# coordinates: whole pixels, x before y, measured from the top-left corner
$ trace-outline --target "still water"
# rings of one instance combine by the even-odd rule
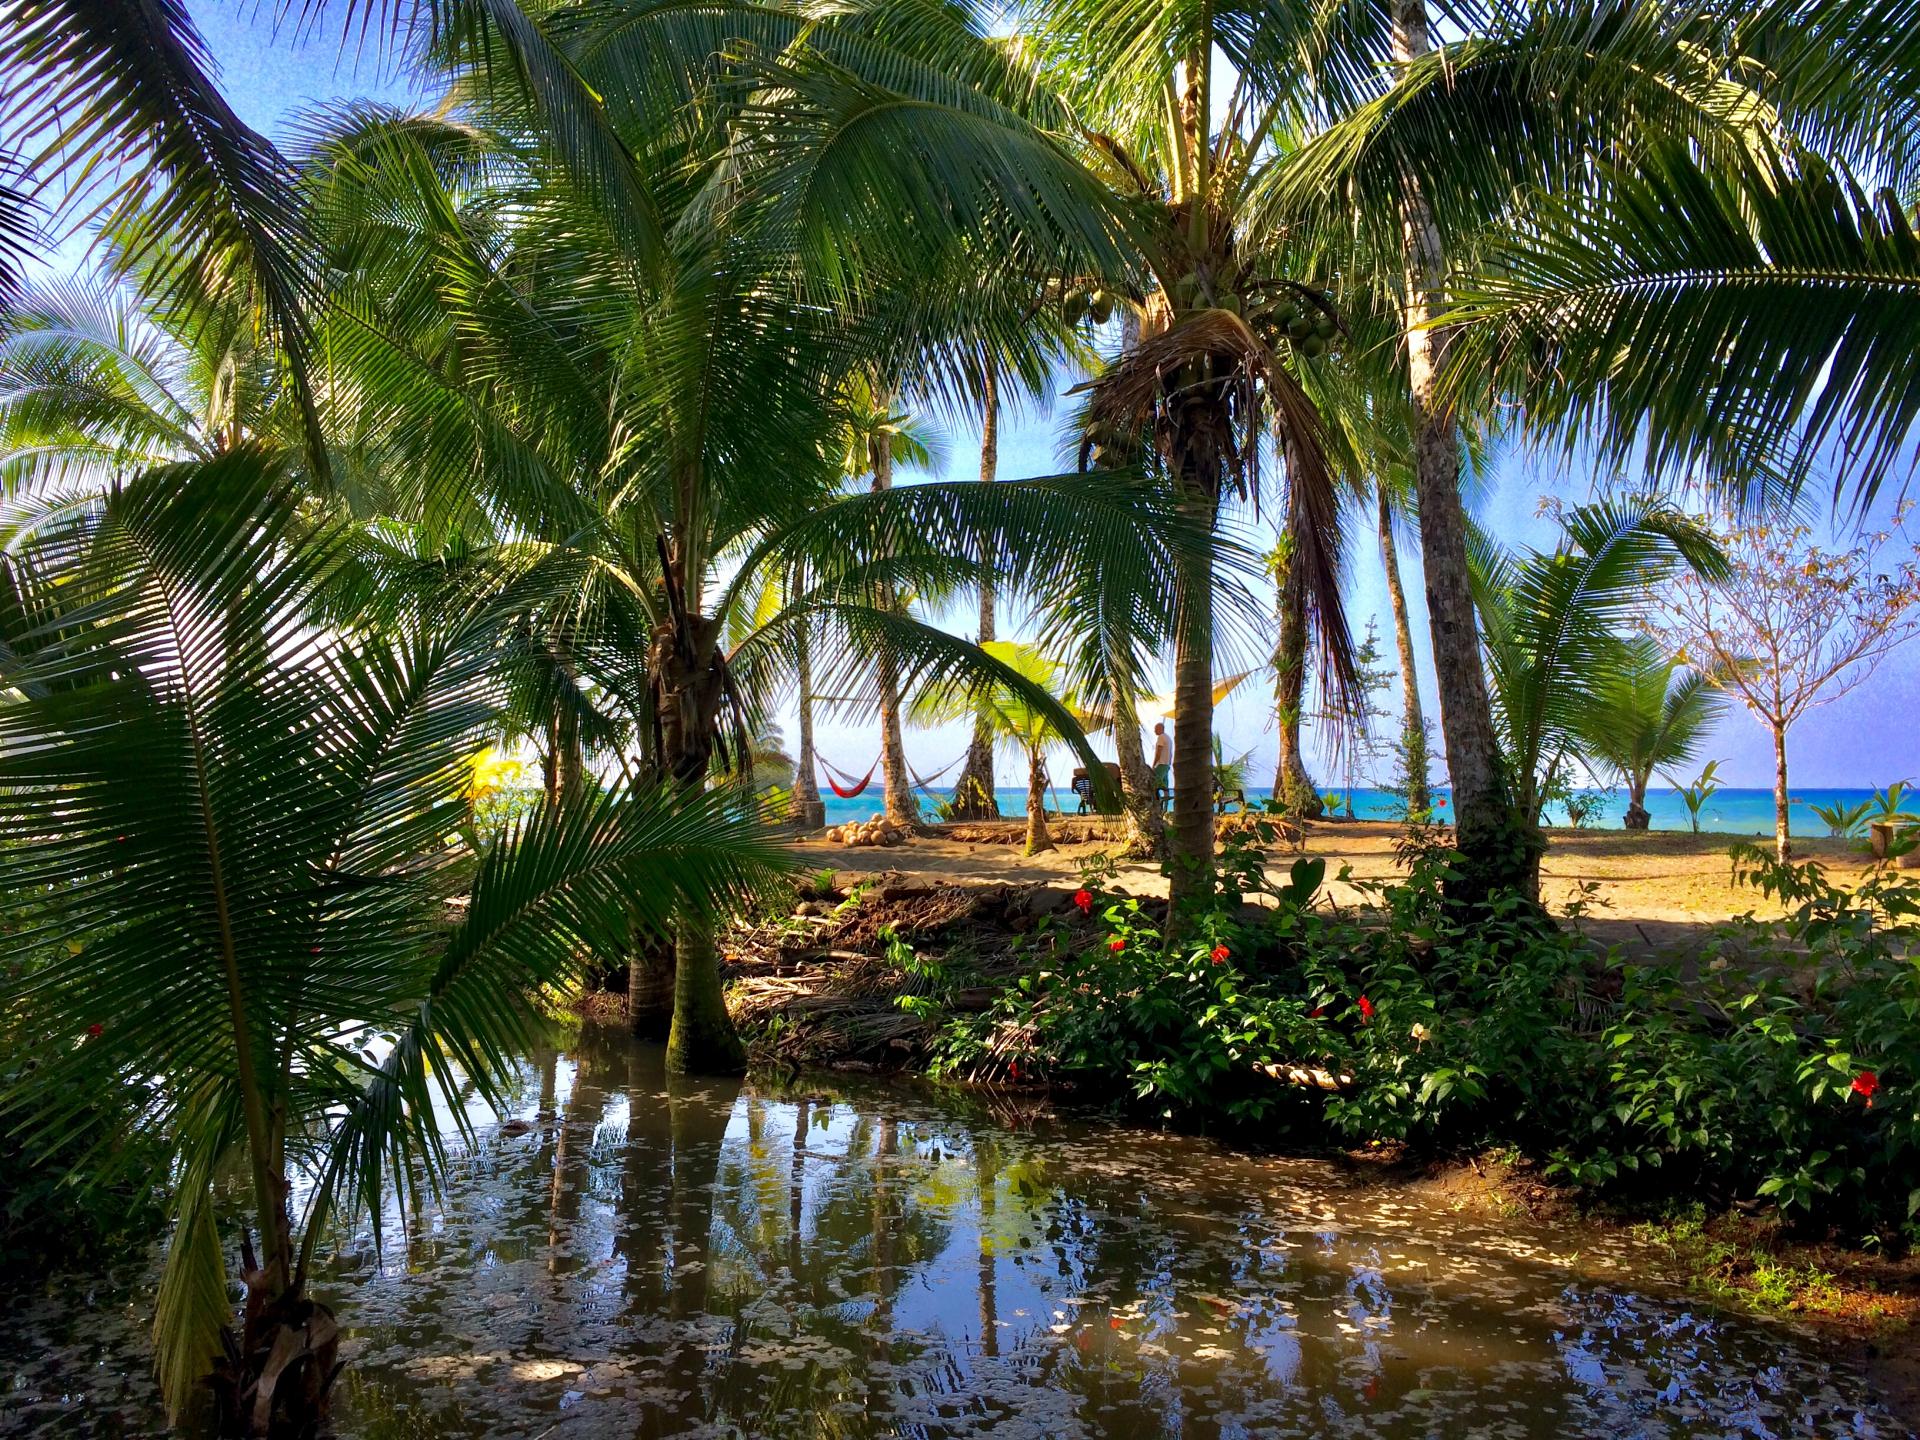
[[[805,1079],[793,1084],[669,1082],[658,1049],[598,1037],[527,1062],[519,1135],[492,1131],[459,1164],[447,1197],[377,1253],[364,1235],[343,1248],[319,1289],[338,1301],[352,1338],[336,1416],[343,1437],[962,1437],[1248,1437],[1875,1436],[1907,1433],[1865,1399],[1858,1381],[1792,1333],[1635,1288],[1630,1252],[1570,1250],[1567,1237],[1350,1181],[1324,1163],[1245,1157],[1200,1140],[1040,1116],[916,1088]],[[145,1294],[75,1294],[0,1326],[0,1431],[125,1436],[158,1428],[138,1349]]]

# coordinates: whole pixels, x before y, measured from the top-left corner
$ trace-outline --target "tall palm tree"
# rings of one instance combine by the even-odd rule
[[[1724,712],[1728,698],[1709,683],[1705,674],[1684,668],[1648,636],[1636,636],[1624,640],[1594,686],[1579,729],[1585,754],[1617,772],[1628,788],[1628,802],[1623,823],[1628,830],[1646,830],[1651,822],[1644,798],[1653,773],[1693,761],[1708,732]]]
[[[1460,354],[1457,321],[1480,318],[1453,299],[1496,295],[1525,257],[1536,209],[1609,219],[1591,232],[1554,228],[1573,245],[1611,254],[1613,232],[1637,225],[1631,194],[1609,178],[1613,168],[1680,146],[1708,172],[1737,171],[1770,132],[1831,151],[1879,153],[1911,174],[1920,117],[1886,77],[1911,77],[1920,58],[1908,17],[1882,0],[1844,0],[1834,7],[1784,0],[1744,8],[1575,0],[1447,13],[1451,38],[1436,45],[1423,0],[1396,0],[1391,12],[1395,66],[1382,85],[1324,111],[1264,198],[1405,304],[1400,343],[1380,353],[1420,416],[1413,461],[1424,575],[1463,863],[1455,890],[1466,896],[1530,871],[1529,836],[1508,833],[1510,811],[1483,671],[1476,665],[1465,524],[1457,493],[1460,406],[1517,399],[1531,424],[1537,381],[1551,412],[1556,389],[1583,413],[1605,390],[1600,319],[1627,297],[1605,283],[1585,288],[1569,310],[1535,312],[1566,329],[1588,361],[1560,371],[1551,352],[1507,348],[1506,385],[1491,386],[1479,341]],[[1641,417],[1622,408],[1616,434],[1624,439]],[[1649,385],[1667,385],[1672,370],[1647,366]],[[1629,354],[1609,333],[1605,355]],[[1762,376],[1791,394],[1794,379]],[[1695,334],[1681,324],[1664,343]],[[1700,331],[1700,356],[1717,341]],[[1655,230],[1678,229],[1670,215]]]
[[[155,1334],[163,1392],[178,1416],[211,1371],[226,1434],[305,1433],[324,1406],[339,1334],[330,1313],[304,1294],[314,1249],[336,1209],[380,1219],[387,1196],[445,1161],[441,1114],[466,1128],[459,1076],[498,1104],[512,1064],[535,1031],[535,992],[573,976],[585,947],[736,896],[778,874],[776,856],[718,800],[688,805],[655,789],[538,811],[478,852],[445,839],[465,813],[465,760],[495,726],[503,696],[500,608],[444,588],[391,625],[324,625],[325,590],[353,568],[352,529],[301,504],[286,462],[251,444],[218,456],[150,470],[91,503],[41,506],[7,538],[7,591],[17,605],[0,656],[0,861],[8,893],[43,896],[49,930],[67,942],[32,980],[60,1018],[0,1101],[27,1142],[57,1145],[86,1120],[86,1098],[114,1074],[149,1076],[161,1098],[137,1120],[171,1156],[176,1223],[156,1301]],[[235,1168],[247,1178],[245,1333],[222,1347],[231,1312],[219,1200]],[[295,1171],[315,1179],[297,1224],[289,1206]]]
[[[1052,287],[1056,296],[1116,296],[1136,313],[1138,338],[1095,385],[1087,409],[1089,444],[1163,471],[1195,525],[1213,527],[1223,500],[1257,491],[1263,442],[1276,418],[1296,445],[1295,483],[1316,522],[1330,520],[1333,502],[1319,447],[1319,423],[1291,371],[1298,358],[1284,324],[1331,311],[1322,289],[1291,281],[1285,234],[1256,224],[1247,205],[1271,156],[1262,143],[1309,75],[1318,35],[1303,16],[1180,7],[1149,17],[1069,0],[1035,10],[1016,48],[1000,42],[980,15],[853,12],[844,27],[817,27],[804,46],[758,57],[757,74],[782,103],[748,111],[737,128],[735,173],[764,232],[790,247],[825,281],[857,272],[877,285],[924,284],[926,268],[964,244],[990,272]],[[1175,671],[1181,722],[1175,748],[1175,897],[1203,887],[1211,853],[1212,575],[1199,571],[1182,594]],[[1320,522],[1295,539],[1301,573],[1313,591],[1333,674],[1351,679],[1351,656],[1339,610],[1338,571]],[[979,280],[952,288],[951,303],[961,312],[978,296]],[[1114,58],[1099,68],[1083,63],[1095,51]]]
[[[484,104],[470,120],[351,112],[311,142],[313,207],[335,281],[327,334],[333,393],[352,403],[336,426],[410,482],[396,500],[414,518],[577,554],[605,635],[576,641],[579,662],[638,737],[637,769],[697,792],[743,756],[747,729],[795,674],[798,646],[808,642],[811,680],[858,705],[884,703],[886,692],[971,671],[985,684],[1024,683],[972,646],[899,610],[899,594],[941,592],[991,573],[1042,598],[1098,574],[1121,591],[1154,585],[1167,557],[1207,552],[1209,541],[1145,486],[1064,477],[1010,484],[937,483],[849,495],[841,488],[847,437],[854,434],[870,463],[890,464],[900,428],[890,406],[849,405],[843,377],[872,371],[858,320],[806,305],[700,209],[698,185],[684,191],[673,268],[637,267],[596,204],[565,176],[524,162],[508,136],[488,130]],[[712,934],[696,914],[677,930],[670,1054],[678,1067],[707,1070],[738,1067],[742,1054],[726,1014]],[[657,142],[677,164],[719,168],[671,133]],[[755,621],[768,574],[781,576],[784,601]],[[1066,710],[1036,691],[1069,737],[1077,733]]]

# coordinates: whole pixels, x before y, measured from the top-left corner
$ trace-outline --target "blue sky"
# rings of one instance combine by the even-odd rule
[[[368,96],[404,102],[410,89],[383,56],[342,47],[337,30],[302,39],[271,25],[272,5],[189,0],[222,72],[226,93],[242,116],[271,135],[283,135],[290,117],[303,108],[345,97]],[[1920,774],[1920,728],[1908,718],[1920,713],[1920,643],[1896,654],[1869,684],[1806,719],[1790,739],[1789,760],[1795,785],[1813,787],[1877,784]],[[1551,545],[1554,527],[1537,513],[1543,493],[1582,499],[1608,477],[1514,453],[1498,461],[1479,516],[1489,530],[1510,545]],[[1255,677],[1223,706],[1218,725],[1230,754],[1251,751],[1255,784],[1270,781],[1275,746],[1269,688]],[[1768,737],[1758,722],[1736,708],[1722,722],[1703,753],[1722,760],[1722,773],[1733,786],[1770,787],[1773,765]],[[1378,616],[1384,649],[1392,649],[1383,573],[1370,519],[1361,515],[1352,526],[1350,617],[1357,634]],[[1060,468],[1057,416],[1031,411],[1002,426],[1001,476],[1047,474]],[[843,768],[863,772],[877,751],[876,728],[870,724],[821,726],[822,753]],[[1403,537],[1400,559],[1411,603],[1428,713],[1437,734],[1437,704],[1425,635],[1416,539]],[[965,741],[958,729],[909,734],[909,756],[923,774],[948,764]],[[978,429],[963,422],[948,425],[947,469],[955,478],[976,475]],[[1308,754],[1324,787],[1339,784],[1311,737]],[[1000,784],[1018,784],[1021,764],[1009,755],[1000,762]],[[1263,520],[1256,527],[1257,544],[1270,543],[1271,526]],[[1911,475],[1894,475],[1887,501]],[[1064,757],[1054,764],[1060,780],[1071,765]]]

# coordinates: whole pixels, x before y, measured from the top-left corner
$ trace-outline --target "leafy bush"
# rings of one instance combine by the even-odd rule
[[[1267,878],[1257,821],[1252,840],[1226,852],[1217,894],[1166,943],[1158,905],[1105,891],[1110,872],[1094,867],[1067,918],[1043,921],[1030,936],[1030,964],[984,1013],[949,1020],[936,1069],[976,1079],[1059,1080],[1110,1089],[1123,1079],[1134,1098],[1169,1116],[1221,1118],[1351,1141],[1395,1140],[1430,1149],[1498,1143],[1520,1147],[1560,1178],[1596,1189],[1680,1189],[1725,1200],[1760,1197],[1786,1213],[1891,1235],[1920,1214],[1920,962],[1920,887],[1902,871],[1883,870],[1851,894],[1831,884],[1817,865],[1781,865],[1751,846],[1739,851],[1739,878],[1790,908],[1785,922],[1739,921],[1717,934],[1692,974],[1678,964],[1628,963],[1515,899],[1462,915],[1442,900],[1451,854],[1416,833],[1405,848],[1406,880],[1354,883],[1365,899],[1357,908],[1318,904],[1326,862],[1300,858],[1281,883]]]

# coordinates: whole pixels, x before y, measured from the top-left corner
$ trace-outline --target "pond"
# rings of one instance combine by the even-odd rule
[[[835,1078],[782,1084],[669,1082],[659,1049],[601,1036],[527,1062],[521,1124],[492,1129],[460,1163],[447,1197],[377,1251],[363,1235],[334,1257],[320,1290],[338,1300],[352,1339],[335,1418],[344,1437],[1010,1437],[1895,1436],[1906,1432],[1868,1401],[1860,1381],[1795,1333],[1632,1285],[1630,1253],[1570,1252],[1566,1237],[1356,1181],[1326,1162],[1247,1157],[1199,1139],[1015,1112],[1016,1103]],[[0,1431],[130,1436],[159,1429],[139,1347],[147,1295],[100,1285],[0,1325]]]

